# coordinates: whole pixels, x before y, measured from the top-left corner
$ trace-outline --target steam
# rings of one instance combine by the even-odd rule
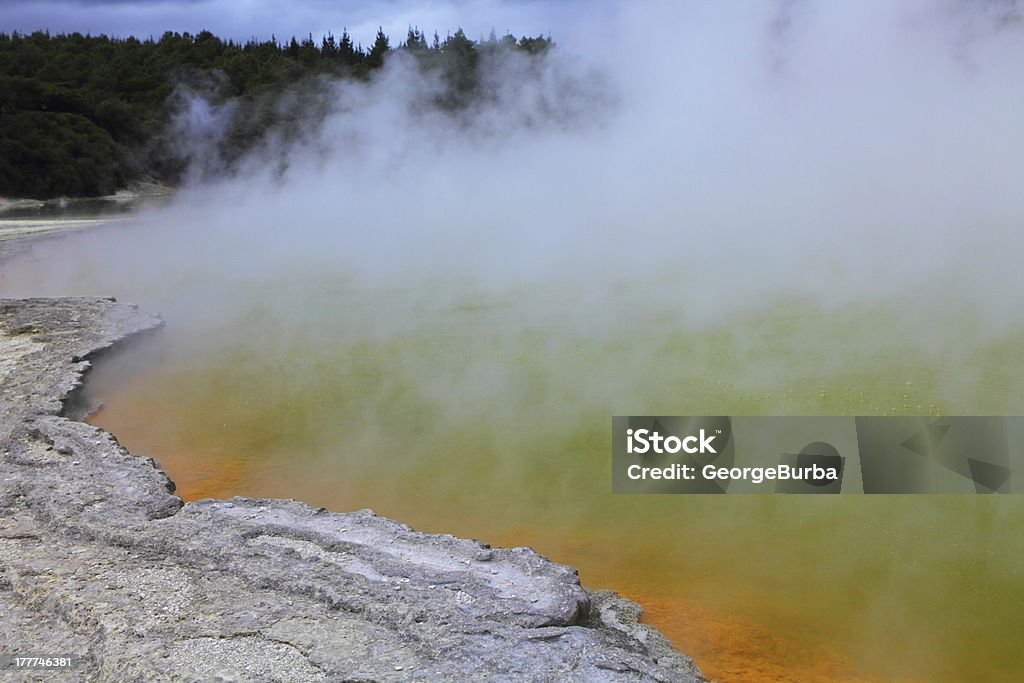
[[[226,133],[229,122],[237,108],[235,102],[214,103],[188,88],[180,87],[172,94],[171,108],[174,113],[168,126],[168,133],[173,145],[175,155],[182,160],[188,160],[190,167],[187,177],[194,179],[204,178],[221,169],[223,162],[216,152]]]
[[[659,340],[688,331],[729,329],[738,354],[758,356],[773,335],[802,335],[800,326],[766,332],[746,320],[775,321],[799,308],[804,326],[839,329],[867,311],[892,325],[876,338],[820,340],[846,359],[890,352],[911,340],[934,363],[967,356],[1021,329],[1020,227],[1024,211],[1018,180],[1024,176],[1024,92],[1016,85],[1024,57],[1024,37],[1014,7],[1001,3],[870,2],[841,7],[791,0],[733,7],[653,2],[609,5],[588,28],[594,42],[551,53],[541,62],[511,53],[483,65],[483,96],[455,114],[432,105],[445,92],[441,77],[420,72],[408,56],[397,53],[371,83],[316,81],[296,89],[286,105],[311,112],[306,125],[269,137],[257,151],[230,165],[210,153],[231,117],[247,115],[231,101],[211,103],[185,92],[172,134],[198,159],[193,182],[167,207],[145,213],[131,226],[94,232],[47,247],[45,276],[25,267],[2,280],[8,293],[112,293],[160,311],[196,347],[213,326],[260,309],[289,330],[321,325],[328,302],[308,303],[339,286],[376,307],[356,324],[367,335],[425,330],[455,310],[496,306],[507,311],[491,330],[511,354],[530,329],[550,329],[555,346],[621,344],[624,365],[642,367]],[[742,385],[776,361],[766,356],[736,378]],[[623,405],[648,402],[624,389]],[[920,400],[938,404],[960,388]],[[595,387],[598,395],[619,383],[611,378]],[[820,377],[836,368],[822,360]]]
[[[320,103],[329,113],[305,128],[299,142],[272,141],[232,176],[211,184],[209,171],[138,234],[113,236],[119,253],[172,283],[183,269],[253,276],[289,266],[284,257],[363,277],[467,276],[496,289],[551,279],[553,285],[597,289],[652,279],[644,300],[675,307],[681,313],[725,315],[771,296],[810,297],[835,307],[870,298],[918,305],[946,298],[987,310],[989,323],[1014,310],[1019,292],[1014,249],[1024,203],[1015,189],[1024,166],[1024,141],[1018,116],[1024,95],[1015,83],[1024,55],[1021,30],[999,3],[869,3],[841,9],[803,1],[734,8],[644,3],[621,8],[613,18],[617,40],[590,46],[591,54],[555,54],[541,70],[514,55],[490,67],[486,81],[493,96],[459,117],[443,114],[426,105],[442,86],[399,55],[372,84],[320,83]],[[173,135],[205,165],[233,107],[184,95]],[[195,243],[232,243],[230,267],[217,252],[195,253]],[[122,268],[97,283],[121,292]]]

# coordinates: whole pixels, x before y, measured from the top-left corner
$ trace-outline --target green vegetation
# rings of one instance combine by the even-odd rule
[[[198,92],[215,103],[234,101],[237,105],[226,134],[217,142],[219,157],[231,163],[261,141],[269,130],[293,125],[310,112],[302,98],[281,98],[283,92],[322,77],[367,81],[396,50],[410,53],[424,73],[440,74],[444,88],[434,105],[455,112],[483,96],[478,69],[483,60],[508,50],[534,57],[546,53],[552,44],[549,38],[490,37],[482,41],[469,40],[461,29],[443,40],[435,33],[431,41],[418,29],[410,29],[405,40],[395,48],[382,30],[368,49],[354,43],[348,34],[326,36],[318,43],[310,36],[281,43],[276,39],[240,43],[225,41],[206,31],[195,35],[166,32],[159,40],[98,36],[0,33],[0,196],[44,198],[107,195],[135,179],[148,178],[172,184],[180,180],[190,160],[169,128],[182,92]]]

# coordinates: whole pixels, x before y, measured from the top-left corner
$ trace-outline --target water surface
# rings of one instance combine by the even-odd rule
[[[1020,412],[1024,377],[1024,331],[1014,328],[988,338],[921,344],[918,329],[890,310],[828,311],[793,301],[694,328],[669,316],[638,313],[612,324],[530,316],[542,294],[525,288],[512,298],[451,293],[448,285],[414,290],[360,288],[341,280],[302,284],[303,297],[289,302],[289,283],[268,283],[262,297],[197,336],[173,326],[98,368],[89,387],[106,405],[93,419],[135,452],[158,457],[187,499],[241,495],[295,498],[339,510],[367,507],[423,530],[476,537],[498,545],[529,545],[556,561],[579,567],[585,585],[612,588],[642,603],[647,617],[716,679],[732,681],[1003,681],[1023,673],[1021,612],[1024,605],[1024,503],[1019,497],[947,496],[614,496],[610,494],[610,414],[1004,414]],[[316,319],[293,315],[298,306],[319,312]]]
[[[237,495],[294,498],[342,511],[366,507],[425,531],[452,533],[506,546],[529,545],[556,561],[578,567],[586,586],[612,588],[643,604],[647,621],[659,627],[712,677],[725,681],[1004,681],[1023,676],[1024,504],[1020,496],[613,496],[610,492],[610,416],[617,414],[743,415],[1020,414],[1024,411],[1024,327],[1010,320],[994,326],[964,297],[929,300],[918,292],[896,292],[884,301],[828,306],[753,292],[751,305],[692,315],[694,285],[656,273],[613,280],[613,273],[513,281],[425,271],[378,273],[316,259],[299,241],[276,261],[247,259],[246,245],[213,232],[200,248],[164,225],[157,238],[143,231],[146,214],[134,221],[35,244],[30,257],[5,262],[0,270],[0,296],[114,295],[165,315],[167,326],[99,364],[89,383],[90,394],[105,405],[91,420],[114,433],[133,452],[158,458],[187,499]]]

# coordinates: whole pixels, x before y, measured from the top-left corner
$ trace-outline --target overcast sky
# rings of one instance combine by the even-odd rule
[[[581,14],[592,14],[605,3],[599,0],[392,0],[178,0],[0,0],[0,30],[28,32],[39,30],[117,35],[158,36],[167,30],[197,32],[205,28],[223,36],[244,39],[254,36],[262,38],[275,34],[279,39],[311,33],[318,36],[331,31],[338,35],[346,26],[356,41],[371,42],[378,26],[383,26],[395,43],[402,38],[410,25],[418,26],[429,33],[437,30],[443,36],[461,26],[472,39],[484,36],[493,28],[500,33],[507,30],[517,35],[552,32],[561,43],[571,42]]]

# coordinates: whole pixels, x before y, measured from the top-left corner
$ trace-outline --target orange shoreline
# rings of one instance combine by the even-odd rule
[[[642,622],[658,628],[678,649],[694,659],[708,678],[723,683],[767,683],[771,682],[822,683],[841,681],[851,683],[921,683],[919,679],[882,678],[866,674],[831,647],[823,643],[808,644],[807,639],[782,633],[779,628],[735,615],[716,607],[636,590],[619,590],[615,585],[621,577],[603,574],[580,557],[564,556],[552,559],[580,568],[585,585],[612,588],[644,607]],[[238,495],[272,495],[268,492],[250,490],[246,483],[246,463],[239,461],[209,460],[203,471],[196,471],[194,460],[153,453],[148,454],[158,456],[176,484],[177,494],[187,501],[209,498],[226,498]],[[543,531],[520,529],[487,539],[508,547],[526,545],[545,553]],[[132,441],[133,431],[108,423],[102,410],[89,420],[93,424]],[[136,451],[130,443],[124,443],[131,450]]]

